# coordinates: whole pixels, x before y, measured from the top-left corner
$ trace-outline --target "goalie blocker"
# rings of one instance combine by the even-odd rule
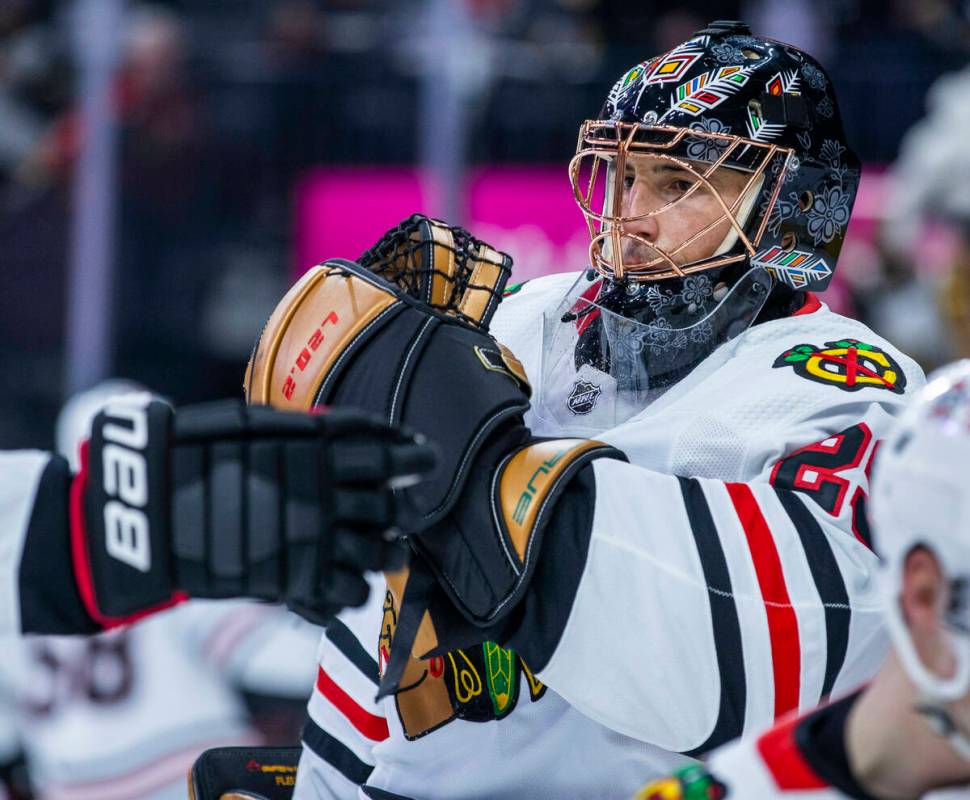
[[[418,523],[408,538],[416,555],[409,570],[386,576],[400,610],[391,656],[382,680],[381,695],[396,689],[410,655],[420,657],[488,639],[500,640],[536,569],[544,528],[567,494],[574,495],[580,515],[593,480],[571,481],[595,458],[624,458],[617,449],[590,439],[536,439],[522,422],[531,391],[524,370],[512,354],[488,335],[487,328],[511,269],[511,260],[462,230],[417,215],[390,232],[357,262],[332,259],[310,270],[281,301],[265,327],[247,370],[246,387],[248,402],[304,411],[324,405],[367,409],[392,425],[403,424],[426,436],[439,447],[439,462],[423,484],[402,491],[417,510]]]

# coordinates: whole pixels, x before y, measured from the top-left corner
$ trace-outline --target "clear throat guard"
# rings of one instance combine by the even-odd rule
[[[646,298],[643,308],[649,321],[642,321],[614,310],[621,305],[610,299],[624,288],[606,284],[600,276],[585,271],[568,291],[562,302],[544,314],[542,322],[541,381],[533,407],[535,432],[541,435],[571,434],[592,436],[615,427],[637,415],[693,370],[716,349],[740,335],[752,325],[768,298],[773,281],[765,269],[757,267],[749,269],[717,300],[713,292],[677,310],[670,291],[640,287]]]

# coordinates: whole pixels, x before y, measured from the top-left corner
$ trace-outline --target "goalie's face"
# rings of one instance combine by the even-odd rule
[[[622,225],[621,247],[624,264],[650,263],[661,253],[668,253],[676,265],[683,266],[714,256],[727,242],[733,244],[736,235],[716,195],[729,207],[736,204],[747,184],[750,176],[737,170],[724,167],[716,171],[705,181],[701,177],[709,165],[688,161],[681,164],[655,156],[638,154],[627,157],[622,178]],[[655,213],[666,206],[665,213]]]
[[[732,135],[685,128],[605,121],[588,121],[582,125],[578,149],[569,167],[575,197],[583,212],[591,235],[590,264],[605,276],[618,280],[656,281],[741,262],[752,256],[765,227],[767,209],[774,202],[789,150]]]

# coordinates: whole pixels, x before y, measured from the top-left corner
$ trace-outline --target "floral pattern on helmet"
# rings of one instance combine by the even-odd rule
[[[826,189],[815,196],[814,201],[807,213],[808,218],[807,229],[816,245],[831,242],[835,237],[848,223],[850,212],[850,199],[841,186],[834,186]]]

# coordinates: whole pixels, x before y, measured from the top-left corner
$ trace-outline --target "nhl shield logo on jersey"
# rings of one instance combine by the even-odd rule
[[[566,402],[567,406],[572,413],[576,415],[582,415],[590,413],[593,409],[602,391],[600,386],[587,381],[580,380],[575,383],[571,392]]]
[[[899,364],[885,351],[875,346],[853,339],[844,339],[825,343],[824,347],[807,344],[800,344],[782,353],[773,364],[773,368],[792,367],[799,376],[821,383],[828,384],[846,391],[857,391],[864,388],[886,389],[894,393],[902,394],[906,385],[906,378]]]
[[[670,777],[655,781],[640,789],[633,800],[723,800],[728,796],[727,787],[711,775],[703,766],[691,765],[676,772]]]

